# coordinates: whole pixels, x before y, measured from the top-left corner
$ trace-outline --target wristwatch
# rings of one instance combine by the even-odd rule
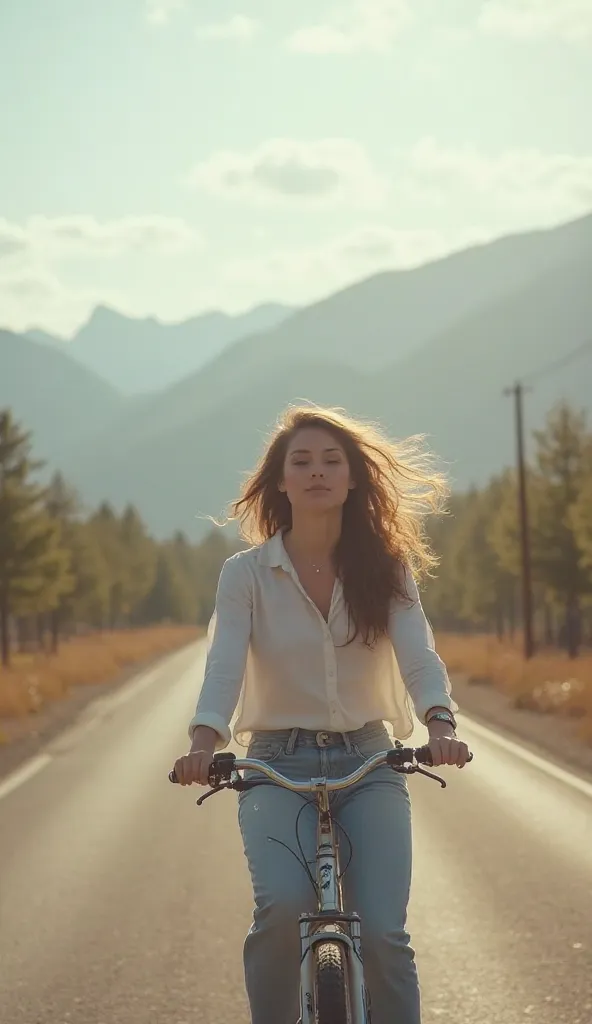
[[[425,724],[428,725],[432,721],[436,720],[450,723],[456,732],[457,724],[452,712],[448,711],[439,711],[432,714],[427,714]]]

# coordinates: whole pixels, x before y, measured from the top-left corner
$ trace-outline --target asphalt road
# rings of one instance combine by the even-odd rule
[[[118,707],[61,737],[50,750],[51,760],[36,774],[9,793],[0,785],[0,1021],[4,1024],[241,1024],[249,1021],[242,981],[241,944],[250,919],[249,882],[236,823],[234,794],[224,794],[197,810],[194,791],[170,786],[166,772],[186,745],[186,727],[200,682],[201,649],[182,651],[122,692]],[[592,1024],[592,796],[546,774],[464,723],[476,759],[465,771],[447,770],[448,790],[418,777],[410,780],[415,818],[415,877],[409,920],[423,989],[424,1022],[443,1021],[453,1024]]]

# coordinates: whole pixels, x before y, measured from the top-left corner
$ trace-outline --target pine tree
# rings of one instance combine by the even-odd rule
[[[140,516],[135,508],[130,505],[125,509],[120,524],[119,533],[124,559],[119,596],[119,615],[129,622],[136,618],[139,607],[150,591],[155,580],[156,566],[156,555],[154,543],[148,534]]]
[[[195,594],[192,590],[191,585],[179,562],[178,554],[174,549],[174,545],[168,544],[160,547],[157,555],[155,577],[150,591],[143,602],[142,615],[145,621],[156,623],[171,621],[179,623],[188,623],[195,622],[196,606]]]
[[[96,542],[104,568],[105,577],[104,584],[107,596],[103,621],[99,624],[102,626],[106,624],[112,629],[122,625],[122,599],[125,576],[125,554],[121,538],[118,517],[108,502],[103,502],[89,520],[89,525]]]
[[[569,524],[572,529],[580,554],[580,565],[587,578],[588,587],[592,592],[592,435],[588,434],[583,459],[582,481],[578,496],[571,509],[569,517]]]
[[[10,663],[9,619],[12,615],[37,613],[49,610],[56,606],[63,592],[71,586],[68,553],[59,545],[59,532],[44,506],[46,494],[43,488],[31,480],[32,474],[43,465],[31,459],[31,436],[17,425],[8,409],[0,412],[0,643],[2,664],[6,666]]]
[[[52,650],[55,654],[58,649],[60,627],[65,618],[68,602],[77,587],[77,578],[74,565],[74,547],[76,532],[75,518],[79,510],[79,502],[76,494],[66,483],[60,472],[54,474],[45,495],[45,505],[47,512],[55,526],[58,534],[60,547],[68,553],[70,569],[70,576],[68,586],[64,585],[57,601],[51,612],[51,627]]]
[[[574,526],[574,513],[580,502],[585,482],[589,443],[584,414],[572,411],[566,404],[560,404],[549,416],[544,430],[535,433],[538,477],[537,498],[533,535],[533,555],[536,577],[547,589],[555,603],[563,608],[564,620],[562,634],[564,644],[572,658],[577,655],[581,637],[581,599],[590,589],[590,579],[582,560],[582,554]]]

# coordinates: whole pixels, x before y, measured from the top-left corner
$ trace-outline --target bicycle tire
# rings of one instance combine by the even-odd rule
[[[349,1017],[348,1008],[347,975],[345,959],[346,954],[343,944],[336,942],[319,942],[315,947],[315,968],[316,1024],[347,1024]]]

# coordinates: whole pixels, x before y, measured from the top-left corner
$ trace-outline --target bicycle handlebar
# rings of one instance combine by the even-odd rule
[[[373,755],[362,765],[348,776],[332,779],[324,777],[312,778],[306,782],[297,782],[284,776],[264,761],[250,758],[238,758],[232,753],[215,754],[209,769],[208,780],[213,792],[223,788],[245,789],[258,784],[261,780],[251,782],[238,778],[232,779],[232,774],[242,770],[255,770],[266,776],[270,781],[296,793],[311,793],[323,788],[329,791],[343,790],[360,781],[371,771],[386,764],[397,772],[408,774],[419,772],[440,782],[443,787],[447,784],[438,777],[422,770],[420,764],[433,766],[429,744],[418,748],[402,747],[392,748]],[[168,777],[172,783],[179,783],[173,768]],[[474,754],[470,753],[468,761],[472,760]]]

